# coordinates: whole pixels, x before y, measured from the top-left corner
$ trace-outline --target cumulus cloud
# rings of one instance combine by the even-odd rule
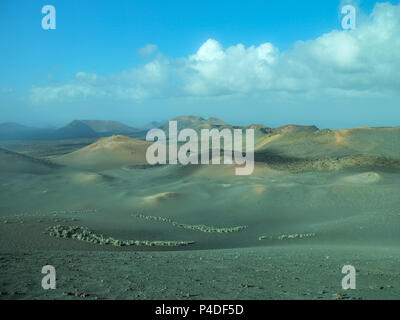
[[[387,4],[377,4],[371,15],[362,21],[355,30],[334,30],[313,40],[297,42],[292,50],[281,52],[271,43],[247,47],[241,44],[225,48],[217,40],[209,39],[193,54],[187,57],[171,59],[160,54],[151,61],[141,67],[120,72],[108,77],[79,72],[71,82],[58,86],[41,87],[31,88],[31,100],[37,103],[59,100],[65,101],[77,99],[86,99],[98,97],[138,101],[149,98],[212,97],[220,97],[234,95],[272,94],[276,93],[313,95],[328,92],[345,95],[361,95],[366,93],[399,92],[400,86],[400,5]],[[156,46],[148,45],[140,50],[141,54],[148,55],[157,50]]]
[[[196,53],[188,58],[186,65],[187,71],[185,75],[185,92],[190,95],[216,95],[238,93],[243,93],[270,88],[273,73],[279,57],[277,48],[268,42],[257,47],[252,46],[246,49],[242,44],[230,47],[225,50],[222,47],[217,41],[210,39],[204,43]]]
[[[144,47],[139,49],[138,52],[141,56],[149,56],[156,52],[158,49],[157,45],[152,44],[148,44]]]

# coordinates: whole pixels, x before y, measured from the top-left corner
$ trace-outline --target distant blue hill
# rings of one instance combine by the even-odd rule
[[[0,124],[0,140],[44,140],[65,139],[88,138],[104,137],[113,135],[114,134],[135,135],[141,132],[140,130],[115,121],[91,120],[76,120],[63,127],[58,129],[45,129],[25,126],[15,123],[4,123]]]

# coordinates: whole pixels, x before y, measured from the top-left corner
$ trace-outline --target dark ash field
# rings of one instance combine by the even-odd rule
[[[398,299],[400,292],[399,260],[400,220],[400,128],[364,128],[345,130],[319,130],[313,127],[289,126],[271,130],[255,125],[256,134],[255,171],[251,176],[236,177],[233,165],[188,166],[172,165],[151,167],[146,164],[144,155],[148,144],[140,133],[99,137],[43,140],[5,140],[0,142],[0,299]],[[57,270],[57,289],[45,291],[41,286],[41,267],[52,264]],[[342,290],[343,265],[353,265],[357,270],[357,290]]]

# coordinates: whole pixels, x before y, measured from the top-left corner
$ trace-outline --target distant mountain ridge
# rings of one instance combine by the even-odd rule
[[[169,124],[168,120],[159,122],[155,121],[151,122],[140,129],[129,126],[117,121],[109,120],[74,120],[63,127],[58,129],[48,128],[38,128],[26,126],[15,123],[0,123],[0,140],[47,140],[108,137],[114,135],[124,135],[144,139],[147,131],[156,128],[163,129],[168,135]],[[314,126],[303,126],[289,125],[279,128],[270,128],[263,125],[237,126],[232,125],[220,119],[213,117],[207,119],[197,116],[184,115],[171,119],[178,122],[178,130],[189,128],[199,131],[202,129],[227,129],[243,128],[241,129],[251,128],[256,130],[256,134],[273,134],[304,131],[311,132],[319,130]]]
[[[15,123],[2,123],[0,126],[0,140],[30,140],[30,137],[38,137],[45,136],[49,134],[55,130],[49,129],[45,129],[30,127]]]
[[[99,135],[89,126],[81,121],[77,121],[77,120],[70,123],[66,126],[54,131],[54,137],[59,139],[64,138],[69,138],[67,139],[86,137],[84,138],[91,137],[96,137]]]
[[[140,131],[139,129],[131,127],[120,122],[115,121],[111,120],[80,120],[81,123],[85,124],[91,128],[91,129],[97,133],[104,133],[121,134],[125,134],[134,133]]]
[[[384,154],[389,156],[400,157],[400,128],[359,128],[344,130],[331,130],[327,129],[321,130],[317,127],[312,125],[295,125],[291,124],[276,128],[272,128],[261,124],[253,124],[242,126],[230,124],[220,119],[211,117],[207,119],[199,116],[184,115],[171,119],[178,122],[178,130],[190,128],[198,132],[203,129],[255,129],[255,149],[260,153],[306,157],[318,157],[324,154],[337,156],[359,154]],[[168,137],[169,129],[169,121],[152,122],[140,129],[134,128],[117,121],[107,120],[74,120],[62,128],[56,129],[43,129],[26,126],[15,123],[0,123],[0,140],[53,140],[87,138],[95,139],[117,135],[123,135],[138,139],[144,140],[149,129],[158,128],[164,130]]]
[[[232,130],[235,129],[254,129],[255,133],[255,141],[262,139],[267,136],[271,136],[280,134],[301,133],[313,133],[319,131],[318,127],[312,125],[308,126],[298,125],[287,125],[277,128],[273,128],[260,124],[253,124],[245,126],[235,125],[230,124],[218,118],[212,117],[207,119],[197,116],[192,116],[184,115],[186,116],[181,116],[171,119],[170,121],[177,121],[178,127],[178,131],[180,130],[189,128],[199,132],[203,129],[208,129],[210,130],[215,129],[219,130],[228,129]],[[162,129],[169,137],[169,121],[164,121],[157,126],[150,127],[149,129],[157,128]]]
[[[64,139],[87,138],[97,138],[109,136],[116,134],[121,134],[128,135],[140,132],[140,130],[116,121],[106,120],[74,120],[62,128],[56,129],[46,129],[30,127],[14,123],[4,123],[0,124],[0,140],[43,140]]]

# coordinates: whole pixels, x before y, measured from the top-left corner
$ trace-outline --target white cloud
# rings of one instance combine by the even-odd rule
[[[149,56],[156,52],[158,49],[157,45],[152,44],[148,44],[144,47],[139,49],[138,52],[141,56]]]
[[[216,41],[210,39],[201,46],[197,53],[189,57],[186,64],[187,71],[185,75],[185,90],[188,95],[219,95],[256,91],[269,88],[274,66],[275,66],[278,58],[278,50],[270,43],[263,44],[258,47],[253,46],[247,49],[241,44],[236,45],[223,50],[220,44]]]
[[[278,94],[292,95],[303,94],[311,97],[331,92],[345,96],[353,96],[386,92],[398,92],[400,88],[400,5],[378,4],[371,15],[360,23],[356,30],[349,31],[335,30],[314,40],[297,42],[292,50],[281,52],[272,43],[265,43],[258,46],[251,46],[247,48],[241,44],[225,48],[216,40],[209,39],[193,54],[186,58],[171,59],[160,54],[150,62],[141,67],[117,73],[109,77],[102,77],[98,75],[79,72],[73,81],[60,86],[53,86],[31,89],[31,100],[37,103],[55,101],[64,101],[102,97],[138,101],[149,98],[218,97],[241,94],[241,95]],[[157,50],[156,46],[148,45],[140,50],[145,55],[150,54]]]

